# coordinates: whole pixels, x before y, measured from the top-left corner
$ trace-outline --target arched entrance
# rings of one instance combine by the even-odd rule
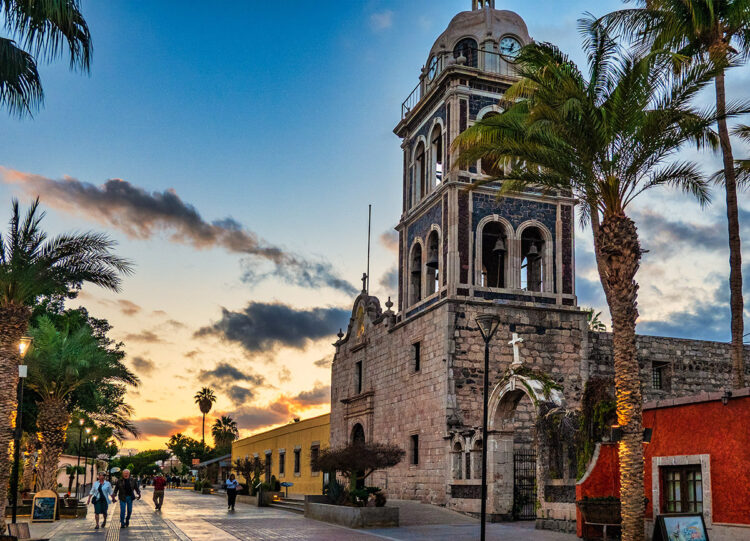
[[[546,388],[543,382],[531,376],[511,374],[494,388],[489,398],[488,471],[488,510],[494,520],[532,520],[536,518],[536,505],[539,497],[536,493],[536,487],[542,485],[535,427],[539,402],[547,401],[562,405],[564,401],[561,391]]]
[[[353,445],[365,445],[365,434],[363,426],[359,423],[356,423],[352,429],[351,436],[351,441]],[[365,486],[364,476],[364,472],[359,472],[358,470],[356,477],[355,488],[359,489],[363,489]]]

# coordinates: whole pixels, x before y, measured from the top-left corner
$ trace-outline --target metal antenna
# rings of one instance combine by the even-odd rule
[[[370,255],[371,233],[371,224],[372,206],[371,203],[368,207],[368,228],[367,251],[367,275],[366,292],[369,297],[370,272]]]

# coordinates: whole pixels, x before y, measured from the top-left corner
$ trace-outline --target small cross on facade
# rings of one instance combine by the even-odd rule
[[[508,344],[513,347],[514,356],[514,360],[511,367],[517,367],[522,365],[520,358],[519,344],[523,343],[525,341],[519,337],[517,333],[512,333],[512,340]]]
[[[368,277],[367,273],[363,273],[362,277],[361,281],[362,279],[363,286],[362,291],[365,292],[367,291],[367,285]]]

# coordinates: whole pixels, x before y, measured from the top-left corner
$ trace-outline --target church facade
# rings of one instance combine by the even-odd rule
[[[376,474],[367,483],[382,487],[391,498],[416,499],[468,513],[479,513],[481,468],[482,384],[489,377],[488,511],[493,520],[536,519],[548,527],[571,530],[575,524],[575,470],[552,471],[547,457],[538,449],[535,424],[540,402],[550,400],[569,409],[579,408],[584,386],[591,377],[613,375],[611,334],[589,331],[586,315],[578,306],[575,289],[575,202],[563,194],[527,192],[498,200],[496,185],[470,189],[472,181],[498,173],[480,162],[462,172],[452,166],[451,145],[457,136],[478,120],[501,111],[504,91],[514,82],[513,59],[522,46],[531,42],[525,23],[516,13],[495,9],[494,0],[473,0],[471,10],[458,14],[434,44],[414,93],[405,101],[395,133],[403,140],[403,208],[399,225],[399,276],[397,304],[370,296],[365,288],[355,301],[349,326],[335,344],[331,389],[331,446],[358,440],[396,443],[407,451],[406,459],[397,467]],[[646,399],[660,399],[730,386],[729,345],[654,337],[638,337],[639,355]],[[495,314],[502,322],[491,345],[489,374],[484,373],[484,344],[474,319],[481,314]],[[551,395],[531,374],[543,374],[555,388]],[[515,354],[523,366],[511,368]]]

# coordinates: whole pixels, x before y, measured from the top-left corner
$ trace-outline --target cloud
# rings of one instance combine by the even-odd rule
[[[357,294],[357,290],[350,283],[338,276],[330,263],[323,261],[310,261],[262,239],[232,218],[228,217],[210,222],[203,219],[195,207],[181,199],[174,189],[149,192],[122,179],[111,179],[99,186],[67,176],[59,180],[0,167],[0,179],[6,183],[19,185],[24,192],[32,196],[41,195],[45,203],[68,213],[80,215],[118,229],[132,239],[150,239],[161,233],[166,233],[172,242],[188,245],[197,249],[222,248],[230,252],[246,256],[246,282],[253,282],[251,275],[258,279],[277,276],[293,284],[308,287],[327,286],[351,295]],[[274,268],[270,271],[258,273],[258,261],[265,261]]]
[[[141,311],[141,307],[133,302],[123,299],[116,301],[120,309],[123,314],[129,316],[135,315]]]
[[[349,318],[349,310],[330,307],[329,308],[297,309],[288,305],[251,302],[239,313],[222,308],[222,316],[220,320],[197,331],[194,336],[217,336],[225,340],[239,344],[249,353],[269,352],[278,347],[288,347],[304,349],[310,341],[333,336],[339,328],[345,327]]]
[[[156,310],[152,312],[152,315],[159,317],[166,317],[167,315],[167,313],[163,310]]]
[[[370,19],[370,25],[373,30],[377,32],[389,29],[393,26],[394,15],[393,11],[389,10],[384,11],[371,14]]]
[[[392,229],[388,229],[380,235],[379,240],[382,245],[387,249],[396,254],[398,254],[399,248],[399,237],[398,232]]]
[[[694,303],[692,307],[686,310],[674,311],[659,320],[645,321],[639,321],[637,327],[638,334],[672,337],[725,342],[730,340],[730,310],[727,302],[720,300],[721,294],[719,289],[711,300]]]
[[[641,243],[644,249],[663,254],[673,253],[678,246],[700,249],[713,252],[719,250],[728,250],[727,229],[718,222],[707,225],[695,222],[679,220],[670,220],[667,215],[649,211],[633,212],[633,218],[642,233]]]
[[[308,391],[304,391],[295,396],[290,399],[292,403],[299,407],[306,407],[326,404],[330,403],[331,390],[330,385],[324,385],[318,382],[315,387]]]
[[[278,375],[278,379],[280,383],[286,383],[290,381],[291,381],[292,372],[286,367],[282,367],[279,372]]]
[[[255,389],[260,386],[264,385],[265,381],[264,376],[240,370],[239,368],[226,362],[220,362],[211,370],[200,370],[198,375],[199,379],[206,381],[217,388],[229,398],[235,406],[239,406],[247,402],[255,396]],[[246,384],[244,387],[237,384],[242,383]]]
[[[326,357],[313,362],[313,364],[317,367],[322,368],[330,368],[332,364],[333,358],[331,357]]]
[[[390,269],[383,275],[381,277],[379,281],[379,285],[383,288],[387,290],[393,291],[397,290],[398,286],[398,268],[399,267],[395,266]]]
[[[150,343],[164,343],[165,341],[157,335],[151,331],[147,330],[144,330],[139,333],[131,333],[126,335],[125,338],[126,341],[130,341]]]
[[[151,436],[162,437],[169,437],[179,432],[185,431],[190,425],[189,419],[180,419],[176,421],[170,421],[159,418],[149,418],[137,419],[133,421],[135,425],[140,431],[142,436],[147,437]]]
[[[254,392],[249,389],[235,385],[232,385],[226,392],[229,398],[236,407],[242,404],[247,402],[254,397]]]
[[[265,380],[263,376],[244,372],[226,362],[220,362],[212,370],[200,370],[199,377],[216,383],[237,382],[237,381],[248,382],[254,385],[258,386],[263,384]]]
[[[148,359],[141,357],[137,356],[132,358],[131,363],[132,366],[135,371],[143,375],[150,375],[156,369],[154,362]]]

